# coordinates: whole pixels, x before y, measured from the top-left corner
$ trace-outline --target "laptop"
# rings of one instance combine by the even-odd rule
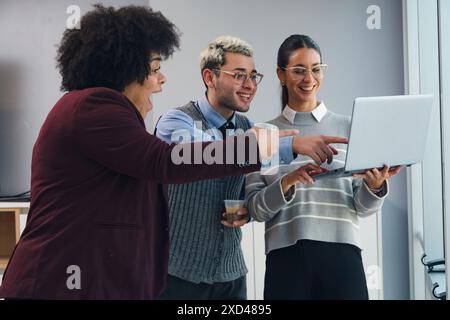
[[[422,161],[425,150],[433,100],[433,95],[404,95],[398,96],[363,97],[354,100],[350,132],[345,163],[344,167],[331,170],[325,173],[315,175],[314,179],[336,178],[347,177],[355,173],[361,173],[373,168],[382,168],[386,163],[389,167],[398,166],[409,166]]]

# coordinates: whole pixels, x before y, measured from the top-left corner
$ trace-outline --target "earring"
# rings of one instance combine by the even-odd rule
[[[285,84],[284,81],[283,83],[282,81],[281,84],[284,88]]]

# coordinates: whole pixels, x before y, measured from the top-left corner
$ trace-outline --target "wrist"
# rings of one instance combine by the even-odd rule
[[[292,184],[291,184],[287,181],[288,179],[288,177],[286,176],[281,179],[281,185],[283,193],[284,194],[286,194],[289,190],[291,188]]]
[[[300,154],[301,142],[299,141],[302,139],[298,136],[294,136],[292,140],[292,152],[294,156],[295,154],[294,158],[295,158]]]
[[[368,185],[369,190],[374,193],[376,194],[382,191],[384,187],[384,183],[382,183],[379,187],[375,186],[370,186]]]

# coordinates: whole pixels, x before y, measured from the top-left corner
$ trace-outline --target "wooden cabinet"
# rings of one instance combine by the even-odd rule
[[[0,271],[5,268],[11,255],[15,245],[20,238],[20,234],[25,225],[26,215],[28,213],[29,203],[19,203],[0,202]]]

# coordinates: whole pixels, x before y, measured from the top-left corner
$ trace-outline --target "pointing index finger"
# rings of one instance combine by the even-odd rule
[[[337,143],[348,144],[348,139],[343,137],[327,136],[323,136],[323,138],[324,142],[328,144],[333,143]]]

